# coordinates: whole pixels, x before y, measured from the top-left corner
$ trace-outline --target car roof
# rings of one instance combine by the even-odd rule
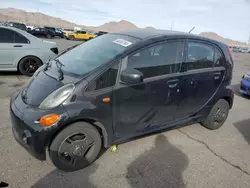
[[[115,33],[129,36],[137,38],[143,40],[147,40],[155,38],[168,37],[173,37],[182,38],[180,37],[188,38],[205,40],[213,42],[219,44],[223,44],[223,43],[207,38],[197,35],[189,33],[177,31],[168,30],[150,29],[136,29],[132,30],[128,30]]]
[[[17,28],[8,26],[2,26],[1,24],[0,28],[10,29],[20,33],[21,33],[25,32]]]
[[[0,25],[0,28],[9,29],[17,32],[23,35],[28,38],[28,39],[32,41],[37,40],[35,41],[39,40],[37,41],[42,41],[42,40],[28,33],[27,32],[17,28],[8,26],[4,26]]]

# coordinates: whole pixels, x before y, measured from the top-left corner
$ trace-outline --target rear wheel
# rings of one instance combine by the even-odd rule
[[[75,171],[83,168],[94,162],[100,152],[102,143],[101,141],[101,137],[97,129],[90,124],[83,122],[77,122],[67,127],[60,132],[55,138],[52,142],[49,149],[49,153],[51,160],[56,167],[64,171]]]
[[[229,105],[227,101],[223,99],[220,99],[213,107],[210,112],[208,116],[206,117],[205,121],[202,122],[202,125],[211,130],[214,130],[219,128],[223,125],[226,120],[228,116],[229,110],[230,109]]]
[[[38,58],[31,56],[30,56],[23,58],[19,63],[18,68],[20,72],[24,75],[28,76],[32,76],[39,67],[42,66],[42,62]]]
[[[49,39],[53,37],[49,34],[48,34],[45,36]]]
[[[72,35],[71,34],[68,38],[70,39],[68,40],[75,40],[75,37]]]

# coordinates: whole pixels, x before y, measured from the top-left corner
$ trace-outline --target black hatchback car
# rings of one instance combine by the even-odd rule
[[[39,68],[27,84],[13,95],[10,102],[10,111],[13,128],[13,134],[17,141],[38,159],[45,160],[47,150],[52,161],[57,168],[66,171],[72,171],[80,169],[93,162],[97,157],[102,147],[107,148],[112,145],[121,143],[135,137],[151,133],[174,126],[198,122],[209,129],[217,129],[223,125],[233,104],[234,92],[229,88],[232,77],[233,61],[228,46],[219,42],[186,33],[157,30],[133,30],[118,33],[106,34],[89,41],[59,55],[47,64]]]

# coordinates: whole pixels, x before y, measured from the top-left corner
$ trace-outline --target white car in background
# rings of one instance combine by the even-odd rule
[[[37,69],[42,65],[47,62],[53,57],[58,54],[58,50],[57,46],[55,42],[45,41],[38,38],[30,34],[25,31],[11,27],[0,26],[0,71],[19,71],[23,74],[28,76],[32,76]]]

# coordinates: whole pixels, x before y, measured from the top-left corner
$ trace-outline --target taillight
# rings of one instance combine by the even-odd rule
[[[51,48],[51,51],[55,53],[57,56],[58,52],[58,48]]]
[[[231,58],[233,59],[232,51],[231,50],[229,46],[227,46],[228,48],[229,53]]]
[[[227,45],[227,46],[229,53],[232,64],[233,64],[233,56],[232,52],[230,48],[231,47]]]

